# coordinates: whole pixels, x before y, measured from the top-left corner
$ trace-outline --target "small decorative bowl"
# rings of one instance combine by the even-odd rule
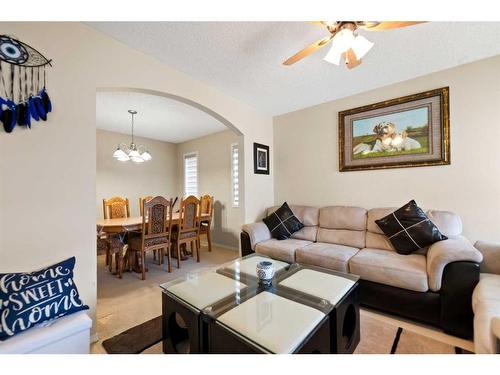
[[[268,285],[271,284],[275,271],[273,263],[269,261],[262,261],[257,264],[256,268],[257,276],[259,279],[260,283]]]

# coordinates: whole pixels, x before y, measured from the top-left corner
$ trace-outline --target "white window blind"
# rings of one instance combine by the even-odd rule
[[[192,153],[184,155],[184,194],[187,196],[191,195],[198,196],[198,153]]]
[[[231,144],[231,173],[232,179],[231,177],[232,189],[232,207],[239,207],[240,198],[239,191],[239,144]]]

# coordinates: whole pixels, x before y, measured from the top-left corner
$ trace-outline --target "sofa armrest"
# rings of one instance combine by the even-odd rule
[[[467,261],[480,263],[482,260],[482,254],[476,249],[472,245],[464,236],[457,236],[446,240],[437,242],[429,247],[427,255],[427,271],[429,284],[429,288],[433,291],[437,292],[441,289],[441,285],[444,268],[452,262]]]
[[[263,241],[268,240],[272,238],[271,234],[268,228],[264,222],[255,222],[257,223],[245,224],[242,227],[242,231],[246,232],[249,235],[251,247],[252,250],[255,250],[255,245]]]
[[[482,273],[500,274],[500,243],[489,242],[485,241],[477,241],[473,246],[482,253],[483,257],[483,261],[480,266]]]

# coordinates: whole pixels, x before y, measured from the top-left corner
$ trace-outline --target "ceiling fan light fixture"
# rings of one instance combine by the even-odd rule
[[[365,56],[368,51],[374,46],[374,43],[370,41],[363,36],[361,35],[357,35],[354,39],[350,48],[353,50],[358,60]]]
[[[332,63],[336,65],[340,65],[341,58],[343,53],[349,49],[353,43],[355,39],[354,34],[352,30],[348,28],[344,28],[337,33],[332,40],[332,46],[327,54],[324,58],[325,61]]]

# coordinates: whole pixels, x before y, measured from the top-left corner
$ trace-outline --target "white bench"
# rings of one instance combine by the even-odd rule
[[[59,318],[52,321],[35,326],[4,341],[0,341],[0,354],[88,354],[90,347],[90,330],[92,325],[92,321],[84,311]]]

